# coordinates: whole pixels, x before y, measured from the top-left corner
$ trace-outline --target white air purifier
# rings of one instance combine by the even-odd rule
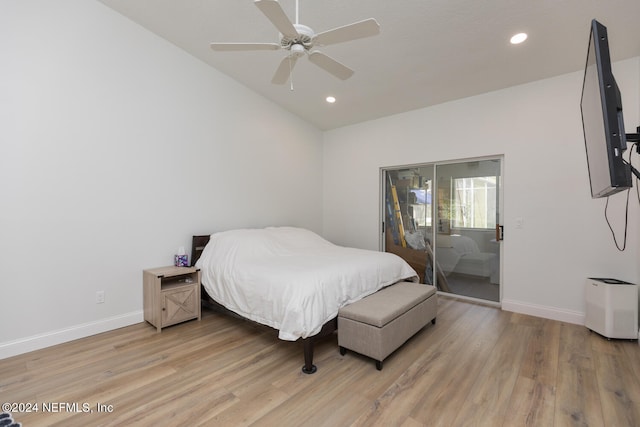
[[[586,310],[585,327],[608,338],[625,339],[638,339],[639,328],[638,317],[638,309],[640,304],[637,285],[615,279],[603,278],[588,278],[586,284],[585,292],[586,300]]]

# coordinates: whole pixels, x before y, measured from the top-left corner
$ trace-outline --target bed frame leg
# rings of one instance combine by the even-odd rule
[[[304,354],[305,364],[302,368],[302,372],[306,374],[312,374],[317,371],[317,367],[313,363],[313,351],[314,353],[313,344],[313,339],[309,337],[304,340]]]

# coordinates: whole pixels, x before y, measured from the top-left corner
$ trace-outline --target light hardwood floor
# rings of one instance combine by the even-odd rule
[[[581,326],[520,315],[469,302],[440,298],[437,325],[428,325],[385,362],[383,371],[377,371],[373,362],[351,352],[340,356],[335,335],[317,344],[315,360],[319,371],[311,376],[301,373],[302,345],[278,341],[275,333],[236,319],[205,311],[201,321],[192,321],[168,328],[159,333],[146,322],[136,325],[0,361],[0,402],[39,403],[39,413],[14,413],[14,418],[25,426],[191,426],[195,425],[338,426],[640,426],[640,347],[636,341],[607,340]],[[75,403],[80,411],[86,402],[93,413],[43,412],[43,404],[60,411],[53,403]],[[107,412],[97,412],[97,404],[112,405],[104,407]]]

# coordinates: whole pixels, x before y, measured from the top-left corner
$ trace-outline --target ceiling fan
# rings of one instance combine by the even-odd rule
[[[318,46],[324,46],[372,36],[379,34],[379,23],[372,18],[336,28],[316,34],[310,27],[298,23],[298,0],[296,0],[296,24],[292,23],[285,13],[277,0],[254,0],[254,3],[276,28],[280,33],[280,43],[211,43],[210,47],[215,51],[232,51],[287,50],[288,54],[280,63],[272,79],[272,84],[283,84],[287,82],[298,58],[306,54],[311,62],[343,81],[353,76],[353,70],[314,48]]]

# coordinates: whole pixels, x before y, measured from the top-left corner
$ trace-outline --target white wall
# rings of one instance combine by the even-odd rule
[[[577,73],[328,132],[323,136],[321,132],[97,2],[85,0],[7,0],[0,3],[0,241],[0,358],[143,320],[141,269],[169,264],[177,246],[188,246],[191,235],[232,228],[283,224],[303,226],[321,232],[337,243],[372,249],[379,247],[379,167],[505,154],[505,218],[506,234],[503,278],[505,307],[576,321],[583,312],[582,285],[586,276],[612,276],[640,283],[640,233],[638,205],[632,203],[628,249],[622,254],[615,249],[602,215],[604,200],[590,200],[578,106],[582,75]],[[614,70],[623,93],[628,133],[640,122],[640,58],[615,64]],[[620,230],[622,195],[612,198],[614,223]],[[105,290],[106,303],[95,305],[96,290]],[[524,229],[514,229],[513,220],[522,216]]]
[[[170,264],[178,246],[190,247],[190,236],[231,228],[286,224],[303,226],[321,232],[322,188],[322,132],[95,1],[79,0],[13,0],[0,2],[0,300],[0,358],[142,320],[142,269]],[[106,302],[97,306],[94,298],[97,290],[105,290]]]
[[[504,212],[505,238],[503,244],[503,308],[578,323],[582,322],[584,314],[583,285],[587,277],[614,277],[640,284],[638,261],[640,251],[640,209],[638,201],[631,202],[627,250],[621,253],[616,249],[603,215],[605,200],[591,200],[590,195],[579,106],[582,83],[582,71],[571,74],[326,132],[324,146],[324,237],[341,244],[371,249],[378,249],[380,224],[379,171],[380,167],[462,159],[504,154]],[[640,122],[640,57],[614,64],[614,72],[622,92],[627,132],[632,133]],[[617,194],[610,201],[612,223],[622,240],[624,194]],[[524,228],[515,230],[514,219],[523,217]]]

